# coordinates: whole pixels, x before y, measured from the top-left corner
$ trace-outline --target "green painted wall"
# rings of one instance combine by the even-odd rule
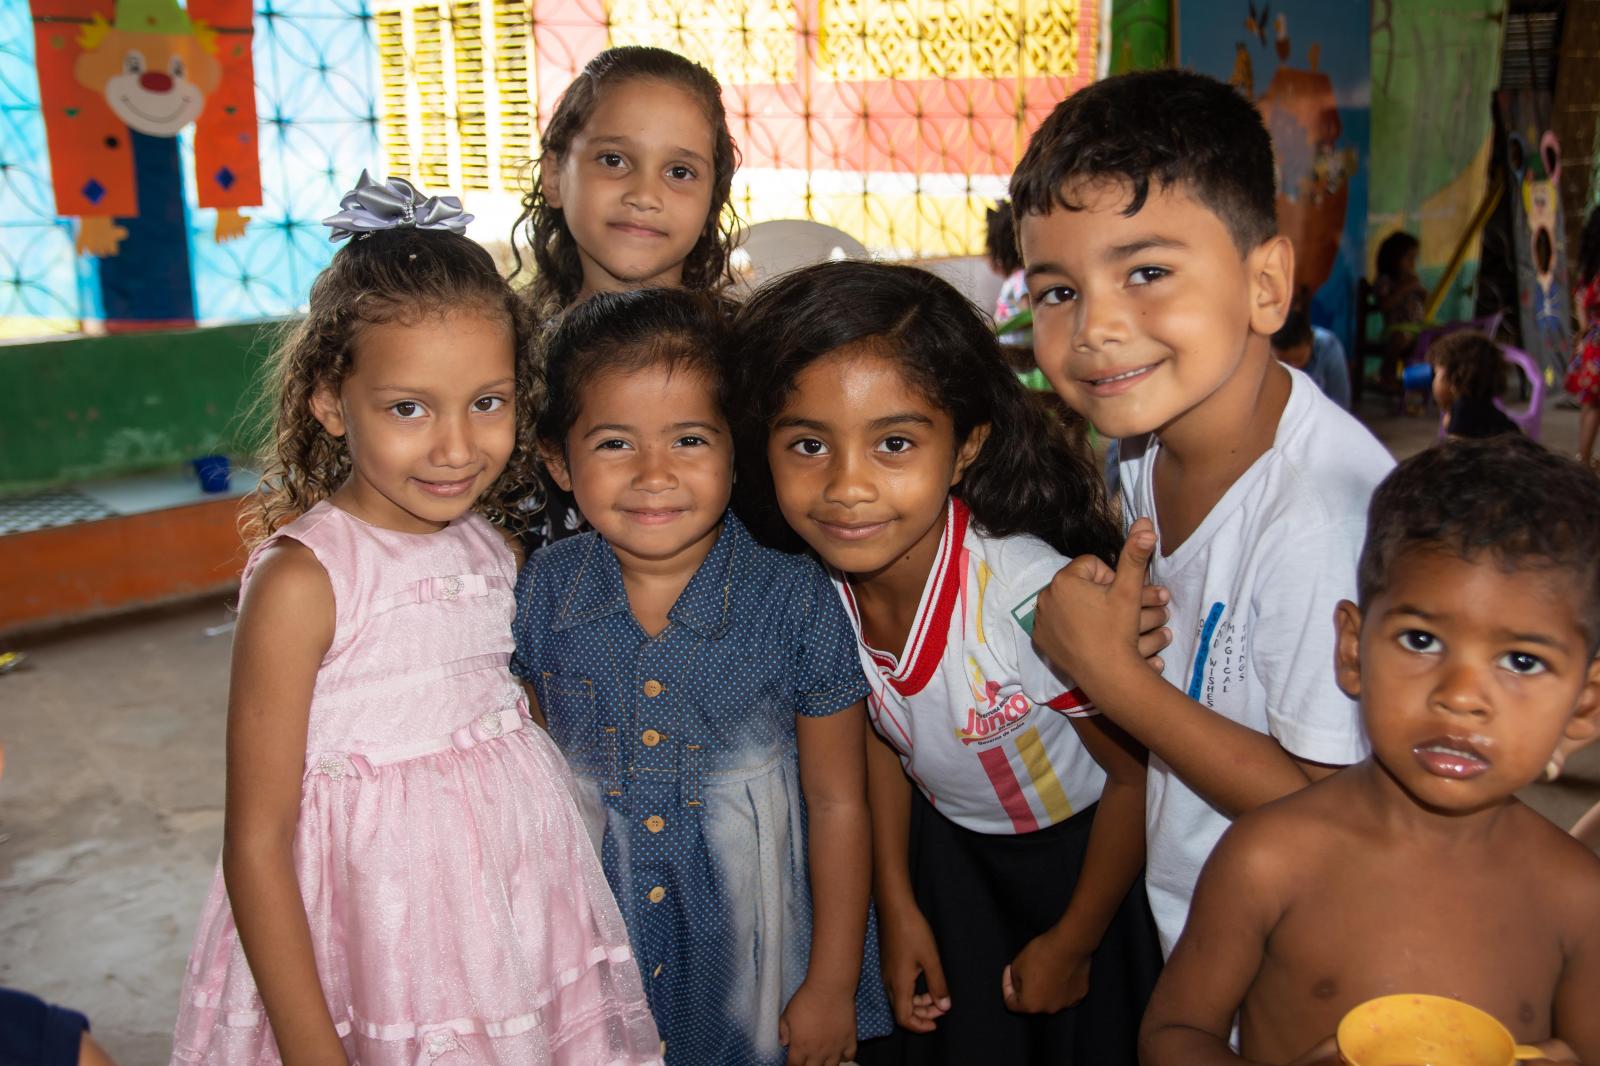
[[[1498,81],[1506,0],[1371,0],[1372,125],[1367,248],[1369,275],[1378,244],[1391,232],[1403,228],[1420,238],[1419,274],[1430,285],[1438,277],[1485,191],[1493,125],[1490,99]],[[1438,317],[1446,321],[1471,315],[1470,293],[1477,273],[1477,251],[1474,247]]]
[[[280,324],[270,322],[183,331],[66,339],[0,347],[0,494],[174,466],[207,452],[247,453],[245,409],[253,401],[257,374]]]
[[[1134,71],[1165,68],[1171,63],[1171,0],[1113,0],[1111,23],[1111,51],[1109,68],[1111,75]]]

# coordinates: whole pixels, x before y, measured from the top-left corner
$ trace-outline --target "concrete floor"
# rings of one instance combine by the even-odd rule
[[[209,886],[220,841],[222,820],[224,715],[230,635],[207,632],[230,621],[225,601],[210,600],[16,644],[30,654],[25,668],[0,678],[0,742],[5,743],[5,778],[0,784],[0,985],[22,988],[89,1013],[98,1036],[121,1066],[150,1066],[166,1062],[177,994],[198,908]],[[1526,799],[1552,819],[1566,826],[1600,797],[1600,744],[1575,756],[1560,783],[1529,788]],[[1429,418],[1394,416],[1374,403],[1367,420],[1396,454],[1409,454],[1433,441],[1437,429]],[[1576,412],[1553,408],[1546,415],[1544,440],[1569,454],[1576,444]]]

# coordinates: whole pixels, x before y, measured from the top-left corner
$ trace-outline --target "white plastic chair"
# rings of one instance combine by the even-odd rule
[[[856,239],[836,228],[809,220],[784,219],[762,222],[749,227],[743,240],[733,254],[733,264],[744,285],[753,288],[771,277],[819,262],[843,259],[867,259],[869,255],[865,247]]]

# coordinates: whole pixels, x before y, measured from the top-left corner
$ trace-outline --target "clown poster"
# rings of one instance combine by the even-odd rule
[[[95,260],[101,314],[109,331],[193,325],[196,318],[185,183],[192,179],[198,206],[218,209],[212,239],[227,242],[244,234],[249,218],[240,210],[262,202],[252,57],[252,12],[249,0],[191,0],[186,11],[173,0],[31,0],[41,105],[47,137],[55,211],[77,221],[76,251]],[[177,135],[193,125],[193,174],[185,174]]]

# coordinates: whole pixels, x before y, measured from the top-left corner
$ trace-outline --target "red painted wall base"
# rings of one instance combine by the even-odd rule
[[[0,537],[0,635],[57,625],[228,589],[236,584],[246,556],[237,530],[237,497]]]

